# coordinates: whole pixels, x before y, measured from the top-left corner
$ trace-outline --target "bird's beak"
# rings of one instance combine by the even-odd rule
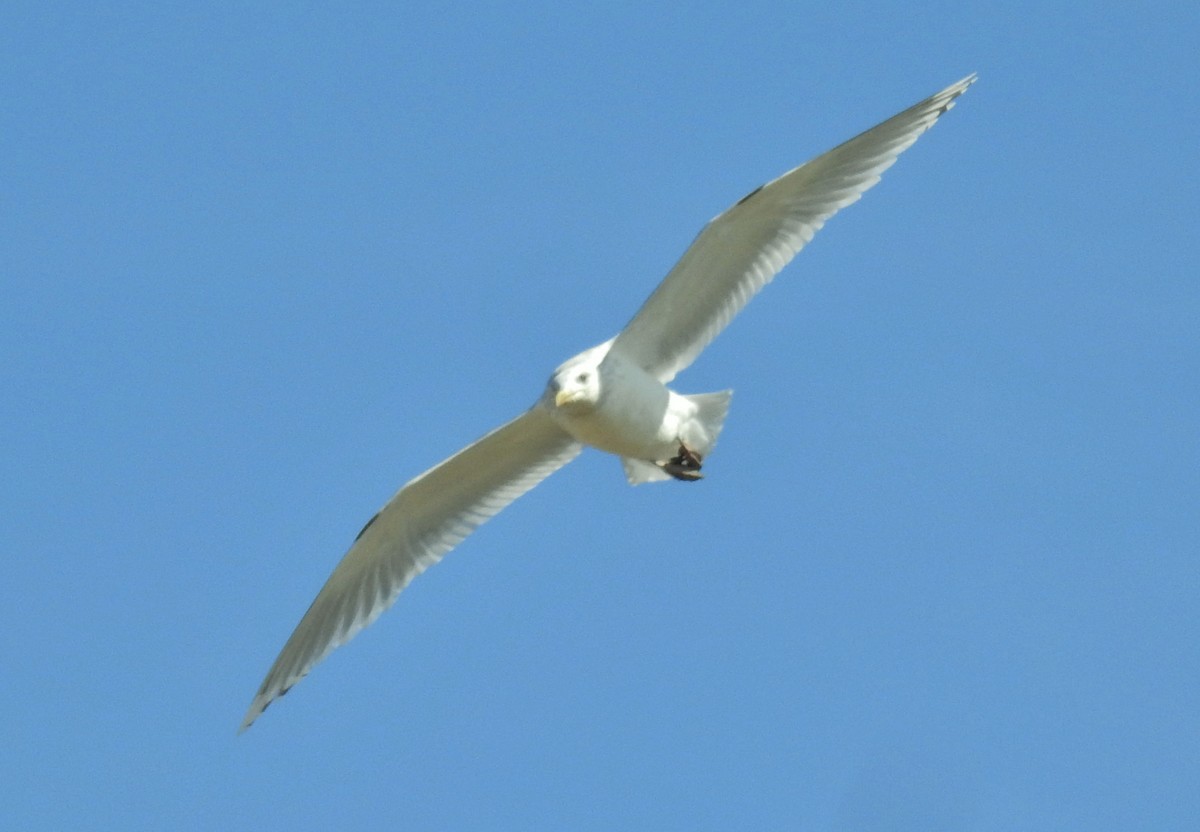
[[[581,391],[561,390],[555,394],[555,403],[556,407],[561,407],[578,399],[581,395]]]

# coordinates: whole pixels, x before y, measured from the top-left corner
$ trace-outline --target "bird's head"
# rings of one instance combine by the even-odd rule
[[[604,354],[595,355],[593,349],[579,355],[560,366],[551,377],[548,383],[545,398],[555,409],[570,413],[577,413],[586,411],[596,407],[600,401],[602,390],[599,366]]]

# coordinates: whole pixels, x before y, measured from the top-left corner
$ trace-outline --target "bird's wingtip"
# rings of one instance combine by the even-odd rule
[[[962,91],[964,91],[978,80],[978,72],[973,71],[951,86],[951,89],[956,89]]]
[[[256,696],[246,713],[242,722],[237,731],[237,735],[241,735],[245,733],[263,712],[269,703],[264,703],[261,698]]]

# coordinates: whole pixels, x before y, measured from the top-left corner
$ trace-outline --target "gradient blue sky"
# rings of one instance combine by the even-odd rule
[[[10,829],[813,830],[1200,829],[1200,376],[1198,23],[1196,4],[729,3],[677,4],[6,4],[1,39],[0,347],[4,600],[0,606],[2,827]],[[981,80],[858,204],[837,217],[685,375],[680,390],[737,389],[730,420],[703,484],[626,487],[617,462],[592,451],[511,508],[411,586],[387,616],[326,662],[241,738],[234,731],[269,663],[360,526],[399,484],[530,404],[557,362],[615,333],[707,220],[750,189],[974,70]]]

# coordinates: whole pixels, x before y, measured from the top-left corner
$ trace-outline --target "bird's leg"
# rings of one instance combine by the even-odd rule
[[[700,471],[702,464],[701,456],[689,448],[680,440],[679,449],[679,454],[664,462],[658,463],[662,469],[671,476],[682,481],[695,481],[702,478]]]

